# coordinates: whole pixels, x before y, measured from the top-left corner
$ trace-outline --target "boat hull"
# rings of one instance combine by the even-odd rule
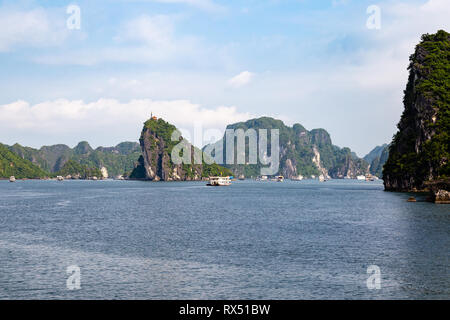
[[[230,177],[210,177],[210,180],[207,186],[227,186],[231,185],[231,181]]]

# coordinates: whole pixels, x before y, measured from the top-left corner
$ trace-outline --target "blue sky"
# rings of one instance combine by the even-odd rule
[[[48,1],[0,1],[0,141],[9,144],[17,142],[35,147],[58,143],[73,145],[82,140],[88,140],[93,146],[113,145],[125,140],[137,140],[143,122],[152,111],[186,130],[201,126],[205,129],[225,130],[226,124],[264,115],[280,118],[290,125],[300,123],[308,129],[322,127],[329,131],[335,144],[350,147],[362,156],[376,146],[390,141],[402,111],[402,93],[406,84],[408,59],[421,35],[443,29],[449,31],[450,2],[446,0],[376,1],[334,0],[268,0],[254,1],[170,0]],[[66,22],[70,15],[66,11],[70,3],[80,7],[81,29],[68,29]],[[372,4],[380,9],[381,24],[379,29],[367,29],[366,22],[371,15],[366,10]]]

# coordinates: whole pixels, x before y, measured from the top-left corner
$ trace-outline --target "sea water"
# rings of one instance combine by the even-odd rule
[[[407,202],[408,194],[384,192],[382,182],[335,180],[325,182],[307,181],[279,182],[237,181],[228,187],[207,187],[205,182],[69,181],[18,181],[14,183],[0,180],[0,299],[450,299],[450,207],[421,201],[414,203]],[[368,280],[372,275],[379,278],[379,288],[371,286]],[[370,266],[377,266],[380,273],[374,275]]]

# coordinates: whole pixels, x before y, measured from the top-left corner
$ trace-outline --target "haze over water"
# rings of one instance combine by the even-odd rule
[[[418,299],[450,299],[450,218],[448,206],[422,202],[410,203],[406,201],[410,195],[384,192],[381,182],[334,180],[323,183],[312,181],[259,182],[251,181],[236,181],[230,187],[218,188],[205,187],[205,182],[154,183],[130,181],[19,181],[15,183],[0,181],[0,299],[285,299]],[[81,289],[71,291],[66,288],[66,267],[77,264],[81,270]],[[381,290],[369,290],[366,285],[368,265],[378,265],[381,270]]]

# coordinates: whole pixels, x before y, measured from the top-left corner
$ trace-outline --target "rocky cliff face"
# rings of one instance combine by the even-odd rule
[[[172,134],[177,128],[161,119],[150,119],[144,125],[140,139],[142,154],[139,159],[138,164],[130,175],[130,179],[158,181],[180,181],[201,180],[210,176],[225,175],[232,175],[226,168],[222,168],[216,164],[207,165],[203,160],[201,164],[194,164],[194,154],[201,151],[190,144],[186,141],[187,146],[191,151],[191,164],[174,164],[171,158],[172,149],[180,142],[185,141],[181,136],[177,141],[172,141]]]
[[[370,168],[369,169],[371,174],[376,176],[380,178],[382,177],[383,168],[388,158],[389,152],[389,145],[385,144],[384,145],[375,147],[375,148],[366,155],[363,159],[370,164]]]
[[[312,161],[317,168],[318,171],[320,175],[322,175],[326,178],[330,178],[329,173],[328,175],[328,170],[322,166],[322,162],[320,157],[320,153],[316,145],[313,145],[313,150],[314,156],[312,160]],[[289,160],[291,159],[286,159]]]
[[[440,187],[449,190],[448,178],[450,177],[449,157],[450,153],[450,34],[444,31],[431,35],[424,35],[421,42],[416,48],[415,52],[410,58],[409,77],[404,96],[404,111],[398,126],[398,131],[394,137],[389,150],[389,157],[384,167],[384,173],[383,177],[386,190],[397,191],[412,191],[428,189],[429,185],[436,181],[440,181]]]
[[[369,165],[362,159],[358,158],[349,152],[349,153],[341,155],[336,162],[334,166],[329,169],[329,175],[333,178],[343,179],[342,178],[354,179],[358,176],[362,175],[366,175],[369,171]]]
[[[347,148],[340,148],[333,145],[329,133],[323,129],[314,129],[309,131],[299,124],[295,124],[291,127],[286,126],[282,121],[268,117],[257,118],[227,126],[227,129],[243,129],[244,131],[251,129],[258,131],[258,129],[278,129],[280,134],[280,167],[278,173],[287,178],[296,178],[300,175],[306,177],[317,176],[321,174],[325,177],[338,178],[342,178],[347,177],[354,178],[358,175],[368,173],[368,164],[363,160],[357,157]],[[250,164],[244,165],[240,164],[225,165],[231,169],[235,176],[243,175],[247,177],[255,177],[260,175],[261,164]],[[225,137],[217,144],[223,144],[224,150],[224,159],[226,159],[226,146]],[[247,140],[245,145],[249,146]]]

